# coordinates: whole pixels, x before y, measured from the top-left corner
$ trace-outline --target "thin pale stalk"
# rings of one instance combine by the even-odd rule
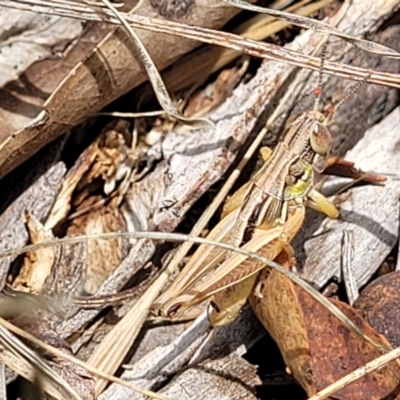
[[[161,106],[168,115],[183,123],[191,126],[200,127],[208,126],[214,127],[214,124],[210,120],[203,118],[188,118],[181,115],[175,107],[169,95],[164,83],[158,70],[150,56],[146,48],[136,33],[128,23],[123,15],[107,0],[102,0],[105,5],[109,8],[112,13],[119,21],[128,34],[133,44],[136,48],[139,56],[145,68],[153,88],[154,88],[155,94]]]
[[[297,15],[283,11],[275,10],[250,4],[241,0],[221,0],[230,5],[243,9],[260,13],[264,13],[279,19],[289,22],[294,25],[312,30],[319,33],[332,35],[342,39],[365,51],[382,56],[396,59],[400,58],[400,54],[395,50],[383,45],[359,38],[355,38],[342,32],[338,29],[318,20],[302,16]],[[342,7],[348,7],[350,2],[346,1]]]
[[[383,45],[366,40],[350,36],[324,22],[310,18],[293,14],[288,12],[270,9],[253,5],[241,0],[222,0],[226,3],[232,6],[260,13],[264,13],[286,21],[294,25],[312,30],[324,34],[336,36],[368,52],[382,56],[393,58],[400,58],[400,54],[395,50]],[[55,8],[60,5],[60,1],[49,0],[45,1],[35,0],[19,0],[18,3],[22,3],[35,5],[36,4],[46,8]],[[93,13],[90,7],[90,3],[86,3],[88,7],[82,7],[79,3],[75,3],[78,7],[74,6],[74,2],[68,2],[66,5],[63,1],[59,10],[65,5],[70,13],[78,9],[81,12]],[[116,14],[99,6],[100,4],[96,7],[96,11],[103,13],[106,17],[111,17]],[[349,6],[348,0],[344,6]],[[127,14],[126,18],[129,22],[129,17]]]
[[[158,110],[160,111],[139,112],[134,113],[126,112],[100,112],[95,115],[97,116],[110,116],[122,118],[143,118],[148,117],[159,116],[165,114],[165,110]]]
[[[233,34],[195,26],[186,25],[181,23],[164,20],[155,19],[137,15],[126,15],[125,18],[132,27],[187,38],[222,47],[226,47],[256,57],[286,63],[291,65],[318,71],[320,67],[320,58],[308,56],[289,49],[267,43],[262,43]],[[331,62],[327,60],[324,67],[324,73],[344,78],[392,87],[400,88],[400,75],[392,73],[373,70]],[[52,15],[57,15],[91,21],[107,22],[119,25],[121,23],[115,18],[105,14],[106,19],[90,10],[86,12],[77,12],[60,8],[52,9],[47,2],[47,6],[31,7],[37,0],[23,0],[16,2],[9,0],[4,0],[1,6],[39,12]]]
[[[352,330],[359,336],[375,347],[382,350],[386,350],[381,344],[377,344],[373,339],[366,335],[341,311],[332,303],[311,285],[298,276],[275,262],[270,260],[255,253],[225,243],[208,240],[204,238],[196,237],[189,235],[175,233],[153,232],[145,232],[137,231],[135,232],[116,232],[78,236],[58,239],[26,246],[22,248],[9,250],[5,251],[0,254],[0,258],[22,254],[28,251],[32,251],[57,245],[78,243],[89,240],[98,239],[113,239],[117,238],[134,239],[142,239],[142,238],[154,240],[178,242],[186,241],[199,244],[205,244],[215,246],[228,251],[244,255],[265,264],[268,267],[273,268],[293,281],[323,305],[343,323],[347,328]],[[134,310],[138,313],[140,310]]]
[[[168,398],[151,391],[140,388],[128,382],[121,379],[105,373],[102,371],[80,360],[75,357],[64,352],[52,346],[45,343],[39,339],[1,318],[0,319],[0,326],[2,330],[7,330],[33,343],[56,357],[58,357],[73,363],[85,369],[89,372],[97,376],[99,376],[107,380],[121,385],[149,397],[161,400],[169,400]]]
[[[58,399],[69,398],[77,400],[82,400],[81,396],[57,373],[40,357],[27,346],[12,335],[4,326],[0,326],[0,346],[14,355],[18,359],[22,359],[31,366],[32,366],[35,372],[32,376],[27,375],[27,370],[19,371],[28,380],[30,377],[32,382],[37,381],[41,384],[41,388],[52,396]],[[6,357],[0,357],[8,364],[9,359]],[[13,369],[11,362],[8,366]]]
[[[0,364],[0,398],[6,400],[7,400],[6,380],[5,371],[5,365],[2,361]]]

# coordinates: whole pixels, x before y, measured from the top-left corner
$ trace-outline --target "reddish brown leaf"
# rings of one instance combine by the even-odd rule
[[[400,284],[400,273],[397,271],[379,277],[370,284],[364,289],[354,305],[362,313],[364,317],[374,328],[378,332],[385,335],[393,347],[398,347],[400,344],[400,294],[399,290]]]
[[[253,297],[251,301],[257,316],[278,344],[286,364],[294,376],[310,396],[372,360],[380,355],[378,350],[342,325],[337,318],[318,302],[284,276],[273,270],[266,278],[260,277],[262,298]],[[398,364],[393,363],[364,377],[337,392],[333,398],[344,400],[400,398],[399,374],[400,370]],[[387,340],[376,332],[362,317],[358,311],[346,304],[336,300],[332,300],[363,332],[377,342],[389,347]],[[287,262],[282,255],[277,259],[280,264]]]

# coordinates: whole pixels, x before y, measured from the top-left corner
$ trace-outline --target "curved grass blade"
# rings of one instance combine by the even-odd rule
[[[338,29],[318,20],[282,11],[275,10],[250,4],[241,0],[222,0],[226,3],[232,6],[251,11],[267,14],[291,23],[294,25],[305,28],[310,29],[319,33],[333,35],[342,39],[367,52],[381,56],[396,59],[400,59],[400,53],[393,49],[386,46],[363,39],[353,37],[342,32]]]
[[[323,305],[345,325],[349,329],[353,331],[359,336],[375,347],[384,351],[388,350],[377,343],[363,332],[341,311],[317,290],[310,284],[292,272],[287,270],[280,265],[256,253],[248,251],[239,247],[194,236],[176,233],[152,232],[147,232],[137,231],[135,232],[116,232],[77,236],[53,240],[26,246],[18,249],[11,249],[0,253],[0,258],[19,255],[26,252],[57,245],[78,243],[89,240],[98,239],[113,239],[118,238],[135,239],[139,239],[143,238],[153,240],[180,242],[185,241],[200,244],[206,244],[218,247],[222,249],[244,255],[249,258],[256,260],[286,276],[306,291],[315,299]]]
[[[40,357],[33,351],[23,343],[16,338],[6,329],[0,325],[0,345],[13,354],[17,360],[22,360],[29,363],[37,372],[37,379],[35,380],[43,383],[42,388],[52,396],[58,399],[68,398],[78,400],[83,400],[81,396],[57,373]],[[16,371],[22,374],[25,378],[29,380],[28,371],[24,370]],[[2,357],[0,356],[9,367],[13,369],[13,366],[6,357]]]
[[[125,19],[133,27],[195,40],[205,43],[228,48],[256,57],[269,60],[287,63],[294,66],[319,71],[320,67],[320,58],[306,55],[296,51],[267,43],[260,42],[233,34],[196,26],[192,26],[181,23],[135,15],[125,15]],[[119,25],[120,21],[108,12],[95,13],[88,7],[85,12],[75,11],[73,7],[63,7],[53,0],[44,4],[39,0],[21,0],[17,2],[9,0],[2,0],[2,6],[17,9],[40,12],[45,14],[56,15],[88,21],[106,22]],[[328,61],[324,65],[324,73],[348,79],[387,86],[396,88],[400,88],[400,74],[367,69]],[[56,7],[50,7],[53,2]]]
[[[111,4],[109,0],[101,0],[110,10],[119,21],[128,34],[131,40],[138,52],[140,58],[147,72],[150,81],[160,104],[166,113],[180,122],[193,127],[201,128],[206,126],[209,127],[214,127],[214,124],[209,120],[205,118],[189,118],[185,117],[178,112],[174,106],[159,72],[156,67],[147,50],[138,36],[120,12]]]

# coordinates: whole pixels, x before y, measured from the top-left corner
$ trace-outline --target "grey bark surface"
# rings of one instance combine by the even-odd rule
[[[176,339],[167,345],[157,347],[137,361],[127,370],[123,374],[123,378],[148,389],[156,389],[168,378],[183,370],[185,371],[170,383],[162,393],[172,399],[180,398],[180,392],[184,391],[183,398],[190,398],[199,396],[198,389],[202,390],[200,398],[204,399],[217,397],[238,399],[243,398],[256,399],[254,392],[255,386],[260,383],[259,379],[256,374],[256,367],[246,362],[240,356],[263,335],[263,329],[248,306],[238,319],[231,326],[211,330],[205,314],[204,314]],[[113,384],[100,396],[100,400],[112,399],[121,400],[143,400],[144,396],[117,385]],[[184,368],[189,362],[190,368]]]

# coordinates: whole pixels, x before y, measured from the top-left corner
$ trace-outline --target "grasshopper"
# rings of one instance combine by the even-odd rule
[[[222,219],[206,238],[224,242],[253,252],[257,251],[273,261],[283,250],[293,259],[294,251],[289,244],[303,224],[306,205],[318,210],[331,218],[337,218],[339,213],[336,207],[315,188],[315,173],[322,173],[328,161],[332,142],[331,135],[327,127],[328,118],[318,110],[321,95],[322,75],[326,47],[321,54],[321,65],[313,110],[303,113],[287,130],[273,151],[267,148],[261,149],[265,163],[250,181],[238,190],[225,204]],[[165,318],[170,318],[212,297],[210,319],[213,325],[224,325],[232,321],[237,315],[254,288],[257,274],[265,265],[248,261],[244,255],[236,254],[206,245],[201,245],[167,291],[160,296],[152,309],[156,314]]]

